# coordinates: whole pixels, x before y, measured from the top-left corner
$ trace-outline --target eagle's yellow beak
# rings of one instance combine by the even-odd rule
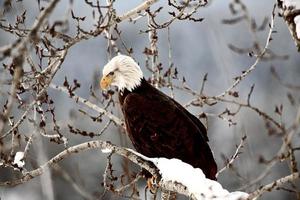
[[[100,86],[102,90],[105,90],[111,85],[113,77],[108,75],[107,76],[103,76],[100,82]]]

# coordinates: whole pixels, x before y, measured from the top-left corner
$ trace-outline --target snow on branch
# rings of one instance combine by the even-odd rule
[[[295,42],[297,47],[298,47],[298,51],[300,51],[300,1],[298,0],[278,0],[278,5],[281,10],[281,13],[280,13],[284,18],[284,19],[287,24],[291,34]]]
[[[163,189],[176,192],[190,197],[194,199],[211,199],[215,200],[222,199],[229,200],[246,199],[249,194],[242,192],[229,192],[221,186],[221,184],[217,182],[206,178],[201,169],[192,167],[192,166],[177,159],[155,158],[149,158],[138,153],[130,149],[119,147],[108,142],[100,140],[83,143],[72,147],[71,147],[63,151],[36,169],[26,173],[19,179],[11,181],[0,182],[0,186],[12,186],[24,183],[36,177],[41,175],[50,167],[55,167],[55,164],[73,154],[79,153],[79,152],[92,149],[101,149],[103,153],[115,153],[127,158],[151,173],[157,182],[158,186]],[[22,162],[21,168],[24,164],[22,155],[17,154],[15,158],[16,164],[20,163],[22,159]]]
[[[159,170],[160,175],[161,174],[162,178],[161,183],[169,182],[174,183],[179,183],[183,184],[186,188],[188,192],[188,196],[198,200],[203,200],[207,199],[216,200],[232,200],[245,199],[248,197],[248,193],[240,192],[239,191],[230,193],[225,189],[223,189],[222,185],[216,181],[211,180],[206,178],[202,170],[198,168],[194,168],[190,165],[177,159],[155,158],[149,158],[148,160],[152,161]]]
[[[17,152],[15,155],[13,163],[14,164],[18,166],[18,168],[22,168],[25,164],[24,159],[23,161],[24,156],[24,152]]]

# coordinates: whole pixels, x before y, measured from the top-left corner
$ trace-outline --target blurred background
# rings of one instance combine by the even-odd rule
[[[201,22],[183,21],[176,21],[169,26],[169,36],[167,29],[158,30],[158,58],[164,68],[168,67],[170,62],[169,55],[171,55],[171,61],[178,70],[179,78],[185,77],[187,84],[193,89],[199,92],[203,77],[208,72],[208,79],[205,85],[204,94],[211,96],[217,95],[229,87],[233,82],[235,77],[248,68],[254,63],[255,59],[246,53],[238,53],[228,47],[233,45],[240,48],[251,48],[255,40],[263,47],[267,39],[268,27],[254,34],[246,20],[233,24],[223,23],[228,19],[234,18],[228,5],[232,2],[227,0],[220,1],[214,0],[205,7],[198,10],[196,16],[205,19]],[[263,179],[252,187],[243,188],[267,167],[258,161],[263,158],[267,160],[272,158],[278,151],[282,143],[281,137],[269,134],[264,120],[253,110],[246,108],[241,108],[240,112],[231,118],[236,125],[231,125],[217,116],[227,108],[234,112],[239,107],[231,104],[221,103],[213,106],[188,107],[189,111],[198,116],[203,112],[207,113],[207,122],[210,147],[214,153],[219,169],[224,166],[224,157],[230,158],[243,136],[248,136],[242,152],[233,164],[234,170],[227,170],[218,177],[218,181],[227,189],[231,191],[242,189],[249,192],[255,190],[259,185],[263,185],[289,174],[290,170],[286,162],[276,164],[269,174]],[[237,89],[239,93],[238,101],[245,102],[251,86],[255,84],[251,99],[251,104],[288,126],[294,121],[300,100],[299,90],[294,90],[283,86],[271,73],[271,66],[275,69],[283,81],[296,85],[300,85],[300,58],[285,22],[276,13],[274,33],[269,47],[275,56],[269,59],[265,59],[259,62],[256,69],[240,83]],[[29,199],[33,200],[44,199],[84,199],[64,177],[59,171],[63,171],[87,193],[103,199],[119,199],[126,198],[108,193],[103,195],[103,174],[106,164],[106,155],[97,150],[84,152],[66,159],[59,163],[60,170],[53,170],[24,184],[11,188],[0,188],[0,199],[7,200]],[[101,76],[103,66],[108,62],[107,41],[103,35],[89,40],[80,42],[70,49],[61,69],[52,81],[57,85],[62,85],[66,76],[70,80],[76,79],[82,86],[75,91],[79,96],[89,99],[101,107],[100,103],[90,95],[90,85],[100,97],[101,92],[98,87],[98,81]],[[86,110],[93,116],[97,116],[96,112],[74,102],[67,95],[49,88],[48,93],[54,101],[57,122],[61,128],[61,132],[68,140],[69,146],[96,139],[70,133],[67,124],[83,130],[98,132],[103,128],[106,122],[94,122],[79,110]],[[146,68],[144,50],[149,44],[148,34],[140,31],[147,29],[147,18],[143,17],[135,23],[123,22],[117,26],[122,32],[122,39],[127,46],[133,49],[133,57],[138,62],[148,78],[152,75]],[[51,143],[45,138],[37,138],[28,155],[32,163],[42,163],[64,149],[63,145]],[[10,11],[6,13],[5,18],[14,22],[16,15],[26,10],[26,24],[30,27],[39,12],[37,1],[29,0],[13,2]],[[270,18],[275,0],[256,1],[243,0],[250,17],[255,20],[258,26],[263,23],[266,17]],[[94,26],[96,22],[92,17],[91,8],[83,1],[74,1],[72,8],[74,15],[87,18],[81,23],[81,27],[88,29]],[[129,138],[117,127],[112,125],[99,138],[123,146],[132,147]],[[70,18],[69,7],[69,1],[61,1],[52,14],[49,22],[64,18]],[[113,156],[113,168],[116,176],[120,176],[128,165],[131,171],[137,171],[137,167],[117,156]],[[128,1],[122,0],[116,0],[114,4],[117,14],[122,14],[140,4],[141,0]],[[281,190],[266,194],[260,199],[296,199],[295,195],[287,191]],[[176,89],[173,97],[183,105],[189,102],[193,97],[185,92]],[[4,181],[18,177],[12,169],[0,168],[0,180]],[[7,45],[17,38],[0,29],[0,45]],[[141,179],[138,183],[141,200],[144,195],[145,181]],[[76,35],[76,25],[74,21],[69,25],[67,34]],[[23,134],[30,135],[31,128],[24,123],[20,129]],[[281,118],[275,113],[275,106],[283,105],[283,114]],[[169,17],[168,12],[163,10],[158,17],[162,22]],[[151,9],[155,9],[161,6],[167,7],[167,1],[158,1]],[[123,117],[117,105],[111,108],[116,116]],[[298,133],[292,143],[296,147],[300,145]],[[287,94],[291,94],[295,102],[293,106],[290,102]],[[166,94],[171,95],[169,88],[161,88]],[[0,97],[2,106],[5,98]],[[122,48],[121,42],[117,41],[118,46]],[[42,6],[48,2],[41,1]],[[171,52],[169,45],[168,36],[170,40]],[[116,93],[113,98],[117,99]],[[4,1],[0,0],[2,6]]]

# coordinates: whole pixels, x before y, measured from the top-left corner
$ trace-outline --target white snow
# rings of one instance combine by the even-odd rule
[[[246,193],[237,191],[231,193],[225,189],[223,189],[222,185],[216,181],[211,180],[206,178],[201,169],[197,168],[193,168],[192,166],[177,159],[155,158],[150,158],[150,160],[156,165],[160,172],[163,180],[167,182],[169,181],[178,182],[186,186],[190,194],[195,196],[199,200],[235,200],[246,199],[249,195]]]
[[[150,158],[143,155],[131,149],[127,148],[127,150],[146,160],[153,162],[155,166],[159,169],[163,182],[169,182],[169,181],[181,183],[182,185],[186,186],[191,196],[192,195],[198,200],[241,200],[245,199],[250,195],[246,193],[238,191],[230,192],[222,187],[222,186],[219,182],[207,179],[201,169],[194,167],[178,159],[156,158]]]
[[[297,38],[300,39],[300,15],[299,15],[295,17],[294,20],[296,26],[296,30]]]
[[[101,153],[111,153],[112,152],[111,149],[105,148],[100,150],[103,152]]]
[[[23,161],[24,156],[24,152],[17,152],[15,155],[14,159],[13,164],[15,164],[20,168],[22,168],[25,164],[24,159]]]
[[[63,142],[65,147],[67,147],[68,141],[68,139],[67,138],[63,136],[62,138],[61,138]]]

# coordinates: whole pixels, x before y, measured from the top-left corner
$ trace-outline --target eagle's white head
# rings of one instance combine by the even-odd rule
[[[103,76],[100,82],[100,85],[102,89],[107,89],[110,85],[117,86],[118,90],[122,93],[125,88],[129,91],[131,91],[141,84],[141,81],[143,77],[143,74],[139,66],[131,57],[124,55],[119,55],[117,56],[116,56],[104,66],[103,71]]]

